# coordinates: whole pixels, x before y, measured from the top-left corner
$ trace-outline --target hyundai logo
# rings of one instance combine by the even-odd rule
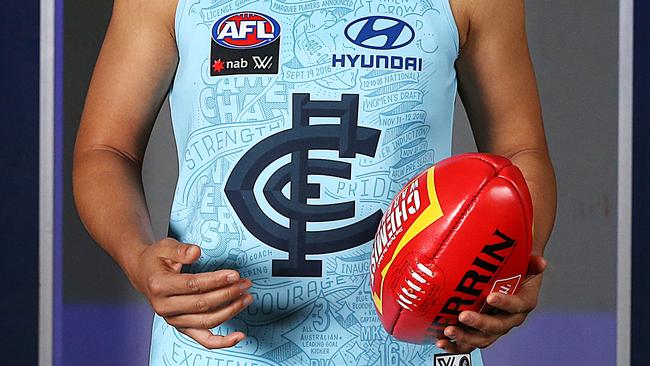
[[[368,16],[356,20],[349,24],[345,29],[345,36],[351,42],[359,46],[371,49],[382,50],[388,50],[400,48],[405,46],[412,42],[415,37],[415,31],[411,26],[402,20],[390,17],[380,16]]]

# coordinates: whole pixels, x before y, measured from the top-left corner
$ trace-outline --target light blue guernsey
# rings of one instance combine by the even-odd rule
[[[447,0],[180,0],[176,16],[176,34],[180,60],[170,94],[173,124],[179,157],[179,174],[172,210],[169,234],[181,241],[202,246],[201,259],[183,270],[191,273],[233,268],[252,281],[254,302],[235,318],[211,330],[218,335],[242,330],[248,337],[233,348],[208,350],[167,324],[160,316],[154,316],[150,365],[224,366],[309,365],[433,365],[436,346],[409,344],[395,340],[382,329],[371,298],[369,267],[372,241],[384,210],[406,181],[435,162],[450,155],[453,112],[457,84],[454,63],[458,54],[458,32]],[[472,366],[482,366],[479,352],[473,353]]]

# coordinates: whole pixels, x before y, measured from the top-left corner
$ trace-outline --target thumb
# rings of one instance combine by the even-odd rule
[[[177,263],[184,264],[190,264],[196,261],[200,257],[201,251],[200,247],[196,245],[181,243],[174,239],[166,239],[162,244],[159,256]]]

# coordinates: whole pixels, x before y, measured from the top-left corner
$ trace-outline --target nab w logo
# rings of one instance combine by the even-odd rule
[[[436,354],[434,357],[434,366],[472,366],[471,359],[471,354]]]
[[[273,56],[262,57],[258,56],[252,56],[252,58],[255,64],[254,68],[257,69],[268,69],[272,66]]]
[[[337,150],[339,158],[354,158],[358,154],[374,158],[380,135],[380,130],[358,126],[359,95],[343,94],[340,101],[315,101],[310,99],[310,94],[293,94],[292,128],[270,136],[250,148],[238,161],[231,172],[224,188],[227,197],[242,223],[252,235],[266,244],[288,254],[288,260],[272,260],[272,276],[322,277],[322,260],[307,260],[306,255],[331,253],[351,248],[372,240],[382,215],[381,209],[356,222],[328,230],[312,231],[307,229],[307,223],[332,222],[355,217],[355,201],[347,201],[330,204],[307,205],[307,199],[319,199],[321,194],[320,184],[308,182],[309,175],[327,176],[351,180],[351,164],[345,161],[309,158],[310,150]],[[278,168],[262,185],[262,192],[269,205],[279,214],[288,219],[288,226],[280,224],[267,215],[260,205],[260,197],[255,196],[254,187],[262,171],[275,161],[286,156],[290,156],[290,162]],[[339,124],[310,124],[310,118],[335,118]],[[288,186],[288,196],[281,192]]]
[[[351,42],[359,46],[371,49],[384,50],[389,50],[403,47],[411,43],[415,37],[415,31],[408,23],[396,18],[381,16],[368,16],[356,20],[348,25],[345,29],[345,36]]]
[[[249,75],[259,75],[278,74],[281,37],[281,26],[273,17],[264,14],[255,12],[240,12],[227,15],[216,21],[212,28],[210,59],[210,76]]]

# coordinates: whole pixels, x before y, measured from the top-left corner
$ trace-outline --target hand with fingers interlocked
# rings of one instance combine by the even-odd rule
[[[487,297],[487,302],[496,312],[488,314],[471,311],[464,311],[459,314],[459,319],[463,326],[449,326],[445,328],[444,333],[450,340],[440,340],[436,342],[436,346],[450,353],[469,353],[477,348],[485,348],[493,344],[496,340],[524,322],[529,313],[536,307],[542,281],[542,275],[548,263],[542,256],[532,255],[529,266],[527,276],[516,295],[507,295],[499,293],[493,293]]]
[[[148,299],[155,312],[182,333],[209,349],[232,347],[246,337],[242,332],[234,332],[224,336],[213,334],[210,330],[238,314],[253,301],[253,296],[246,291],[253,285],[249,279],[242,279],[237,271],[228,269],[202,273],[180,273],[183,264],[190,264],[198,259],[201,252],[199,246],[181,243],[168,237],[144,248],[139,254],[139,266],[129,274],[129,278],[136,289],[143,293]]]

